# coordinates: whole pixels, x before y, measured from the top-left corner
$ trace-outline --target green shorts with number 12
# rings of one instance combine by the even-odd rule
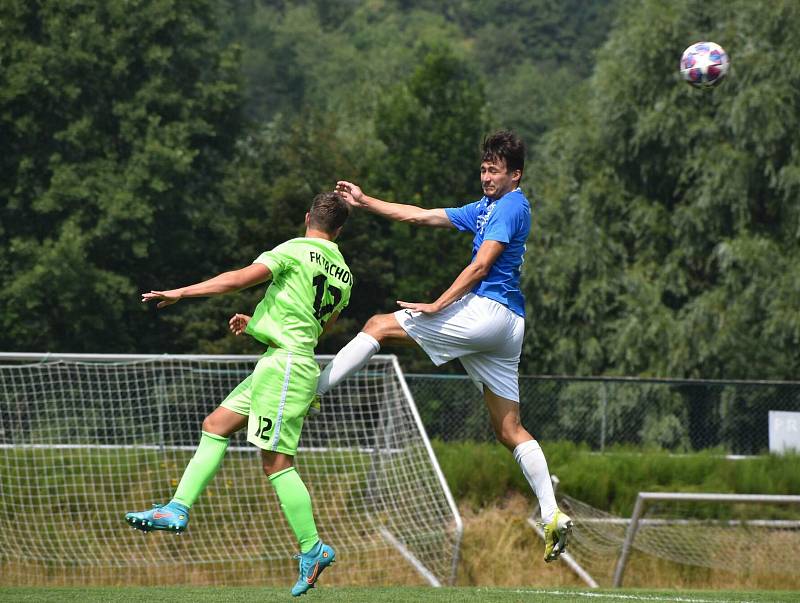
[[[270,348],[259,360],[252,374],[239,384],[220,405],[239,414],[248,416],[247,440],[261,449],[292,455],[296,454],[303,423],[315,391],[320,369],[313,356],[302,355],[277,348]]]

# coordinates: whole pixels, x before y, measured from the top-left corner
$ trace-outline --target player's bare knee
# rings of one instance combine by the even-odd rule
[[[383,315],[374,315],[368,319],[363,328],[362,331],[366,332],[373,336],[378,335],[382,331],[381,326],[381,319]]]
[[[262,464],[262,468],[266,476],[269,477],[274,474],[289,468],[293,466],[293,457],[286,454],[262,450],[261,456]]]
[[[208,433],[218,434],[219,425],[212,413],[205,417],[202,424],[202,430]]]
[[[501,422],[493,422],[492,427],[497,440],[506,447],[512,450],[521,442],[531,438],[518,420],[507,419]]]
[[[392,314],[379,314],[371,317],[367,322],[362,330],[364,332],[368,334],[381,343],[388,337],[392,336],[392,322],[397,323]]]
[[[510,450],[514,451],[513,450],[516,446],[516,441],[515,434],[510,431],[506,429],[494,429],[496,439],[504,446]]]

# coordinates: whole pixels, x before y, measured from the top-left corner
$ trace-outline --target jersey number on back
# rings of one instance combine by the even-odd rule
[[[327,277],[323,274],[318,274],[312,281],[315,289],[314,312],[315,317],[322,327],[341,300],[342,296],[341,290],[337,287],[327,283]],[[332,303],[323,304],[323,299],[327,292],[333,300]]]

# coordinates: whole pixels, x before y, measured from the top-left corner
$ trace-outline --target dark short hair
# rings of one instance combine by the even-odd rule
[[[333,192],[319,193],[313,200],[309,212],[309,226],[333,235],[337,229],[343,226],[349,214],[349,207],[343,197],[337,193]]]
[[[505,130],[500,130],[486,137],[483,143],[483,149],[482,162],[504,160],[508,172],[516,170],[524,171],[525,156],[526,150],[524,142],[513,132]]]

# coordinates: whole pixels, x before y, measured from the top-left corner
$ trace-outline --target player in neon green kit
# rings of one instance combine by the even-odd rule
[[[272,280],[252,317],[237,313],[229,320],[230,328],[237,335],[246,332],[269,347],[254,369],[203,422],[201,439],[195,454],[187,466],[171,501],[147,511],[126,514],[126,522],[142,531],[161,530],[182,532],[188,523],[189,510],[219,468],[231,435],[246,425],[248,441],[260,448],[263,469],[275,489],[287,519],[300,544],[300,575],[292,591],[293,596],[301,595],[313,586],[322,570],[333,562],[335,555],[333,548],[319,540],[309,494],[293,464],[303,423],[314,395],[319,369],[314,357],[314,349],[321,334],[331,325],[349,301],[353,278],[334,240],[340,232],[349,213],[347,203],[337,193],[323,193],[315,197],[306,218],[306,236],[290,240],[259,256],[250,266],[221,274],[206,281],[178,289],[145,293],[142,302],[157,301],[160,309],[184,298],[213,296],[239,290]]]

